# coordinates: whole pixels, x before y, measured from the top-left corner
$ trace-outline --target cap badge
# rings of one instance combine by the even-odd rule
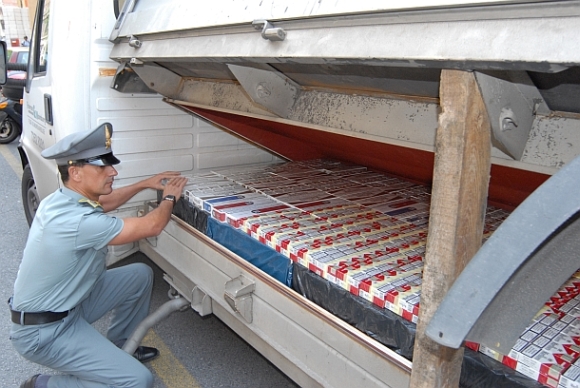
[[[108,125],[106,125],[105,128],[105,145],[107,149],[111,148],[111,143],[112,145],[110,130]]]

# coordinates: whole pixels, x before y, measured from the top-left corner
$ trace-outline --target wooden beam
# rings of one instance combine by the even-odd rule
[[[429,229],[426,252],[419,317],[414,350],[412,375],[410,386],[414,388],[458,387],[464,349],[455,350],[436,344],[425,335],[425,328],[453,282],[481,245],[489,180],[491,144],[488,114],[473,73],[455,70],[443,70],[441,75],[440,92],[441,111],[436,137],[436,147]]]

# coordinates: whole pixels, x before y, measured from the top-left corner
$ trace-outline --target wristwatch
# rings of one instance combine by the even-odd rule
[[[174,206],[176,203],[176,197],[173,195],[166,195],[163,199],[163,200],[172,201]]]

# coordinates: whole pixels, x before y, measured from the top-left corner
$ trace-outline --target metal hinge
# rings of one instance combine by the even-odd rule
[[[247,323],[252,323],[253,317],[252,294],[255,289],[255,283],[246,278],[242,275],[225,283],[225,287],[224,298],[233,310],[241,315]]]
[[[266,20],[256,20],[252,22],[252,24],[256,30],[261,31],[261,34],[264,39],[272,41],[283,41],[286,36],[286,32],[281,28],[274,27],[271,23]]]

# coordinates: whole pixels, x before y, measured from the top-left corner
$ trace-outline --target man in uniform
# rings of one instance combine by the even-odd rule
[[[163,173],[128,186],[113,190],[112,185],[117,172],[114,166],[120,162],[112,153],[111,144],[112,126],[107,122],[93,130],[71,134],[41,153],[44,158],[55,159],[64,185],[41,202],[31,227],[10,302],[12,323],[11,340],[17,351],[27,359],[61,372],[57,375],[35,375],[22,384],[20,388],[113,387],[153,387],[153,378],[151,373],[142,363],[158,355],[158,349],[140,346],[132,356],[120,348],[148,313],[154,274],[150,267],[141,262],[106,270],[105,261],[108,245],[121,245],[158,235],[169,221],[175,200],[180,196],[187,179],[174,172]],[[164,198],[157,208],[143,217],[122,219],[104,214],[125,203],[136,194],[145,189],[163,190]],[[113,313],[106,338],[90,325],[112,309]]]

